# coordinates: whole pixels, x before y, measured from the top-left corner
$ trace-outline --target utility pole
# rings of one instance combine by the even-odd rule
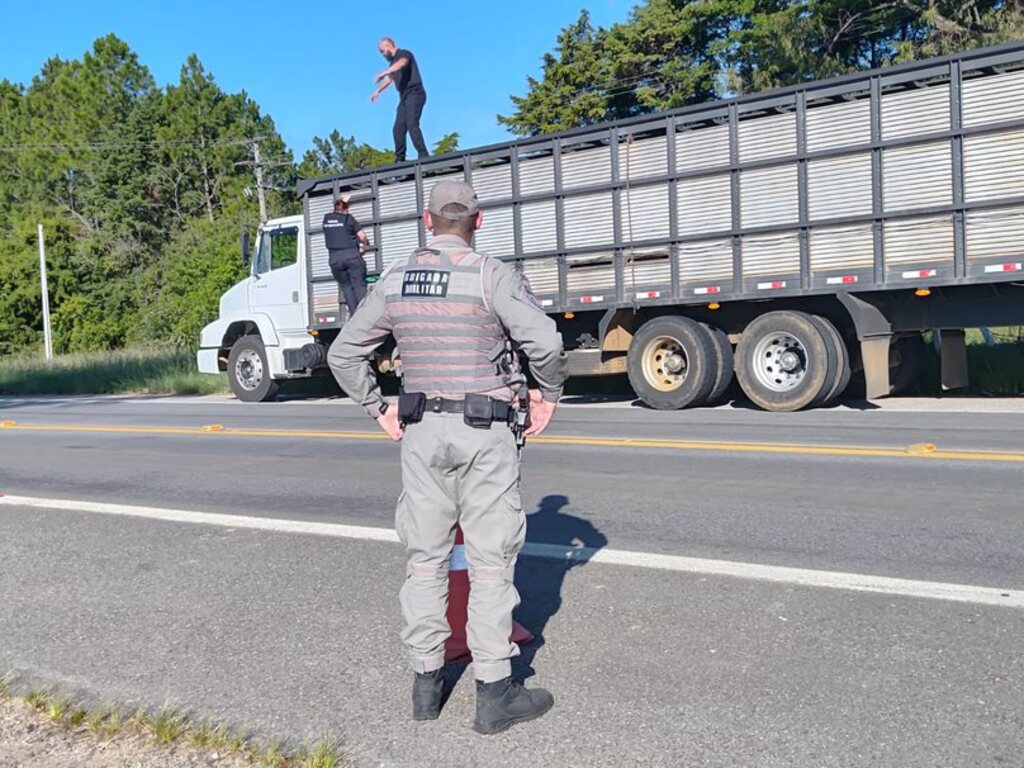
[[[283,160],[266,160],[262,154],[261,143],[266,137],[262,136],[256,136],[245,141],[251,146],[252,159],[236,163],[236,166],[250,166],[254,169],[256,193],[259,205],[261,223],[266,222],[269,217],[266,193],[269,190],[286,191],[267,181],[267,171],[277,167],[288,166],[292,164]],[[247,186],[243,191],[246,197],[251,197],[252,189]]]
[[[263,169],[260,147],[260,139],[256,137],[253,141],[253,162],[256,181],[256,186],[260,212],[260,217],[261,223],[266,222],[268,218],[267,206],[264,182]]]
[[[44,334],[45,354],[47,361],[52,360],[52,342],[48,295],[48,288],[43,227],[40,222],[38,225],[38,232],[39,254],[41,274],[41,294]]]

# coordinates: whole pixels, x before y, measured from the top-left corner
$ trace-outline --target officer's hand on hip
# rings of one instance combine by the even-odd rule
[[[543,432],[550,422],[554,414],[557,403],[545,400],[539,390],[534,389],[529,391],[531,411],[530,412],[530,425],[524,433],[528,436],[538,435]]]
[[[397,442],[402,440],[404,432],[399,422],[397,407],[389,407],[385,413],[376,418],[376,422],[382,430],[390,436],[392,440]]]

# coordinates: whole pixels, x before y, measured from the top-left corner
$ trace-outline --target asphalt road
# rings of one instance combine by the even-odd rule
[[[548,440],[528,446],[523,469],[530,542],[598,553],[570,564],[529,556],[520,562],[521,621],[544,638],[526,650],[518,668],[556,692],[556,710],[542,720],[490,741],[471,734],[472,676],[465,674],[440,722],[424,726],[405,721],[408,680],[401,662],[395,592],[402,578],[401,549],[391,542],[232,526],[0,504],[0,666],[118,699],[176,706],[229,718],[274,736],[337,736],[358,765],[708,765],[827,766],[1024,765],[1023,608],[923,598],[914,584],[937,582],[1023,594],[1024,534],[1020,497],[1024,454],[1024,407],[1019,403],[955,401],[780,414],[731,409],[660,413],[614,401],[561,408]],[[388,529],[398,488],[397,447],[373,436],[369,420],[344,400],[249,406],[220,399],[0,399],[0,489],[9,496],[139,505],[289,521]],[[844,588],[850,574],[902,580],[889,595]],[[749,577],[722,576],[686,558],[754,566]],[[776,578],[786,567],[822,575],[803,583]]]

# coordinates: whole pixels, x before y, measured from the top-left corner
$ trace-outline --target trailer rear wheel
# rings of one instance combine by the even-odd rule
[[[737,348],[736,359],[736,375],[743,390],[758,407],[772,411],[794,411],[809,406],[827,393],[834,382],[835,369],[834,352],[831,343],[810,316],[800,312],[778,311],[762,315],[750,323],[744,331]]]
[[[713,346],[716,353],[715,380],[711,391],[706,402],[712,405],[716,404],[728,388],[734,378],[734,355],[732,346],[725,332],[714,326],[707,324],[702,324],[712,338]]]
[[[681,316],[664,316],[653,319],[642,325],[632,339],[627,354],[627,373],[634,391],[651,408],[666,410],[704,404],[716,381],[716,352],[713,339],[706,329],[694,321]]]
[[[828,319],[814,314],[812,318],[818,327],[831,351],[829,357],[830,368],[829,381],[826,389],[812,405],[812,407],[831,405],[839,397],[849,384],[851,374],[848,351],[840,334],[834,325]]]
[[[275,398],[279,388],[278,383],[271,378],[268,360],[265,348],[260,337],[255,335],[246,335],[236,340],[230,351],[227,369],[230,386],[236,397],[244,402],[265,402]]]

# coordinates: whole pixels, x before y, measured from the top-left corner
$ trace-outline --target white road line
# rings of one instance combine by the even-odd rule
[[[564,561],[578,561],[735,578],[810,587],[876,593],[894,596],[930,599],[1024,609],[1024,591],[981,586],[903,579],[841,572],[816,570],[621,550],[563,546],[530,542],[524,547],[523,556]],[[364,540],[398,543],[398,537],[392,529],[376,527],[312,522],[95,502],[18,496],[0,496],[0,506],[96,513],[176,522]]]
[[[314,535],[343,538],[382,541],[395,543],[399,541],[396,533],[391,529],[237,515],[82,501],[14,496],[0,496],[0,505],[95,513],[160,520],[172,522],[202,524],[228,527]]]

